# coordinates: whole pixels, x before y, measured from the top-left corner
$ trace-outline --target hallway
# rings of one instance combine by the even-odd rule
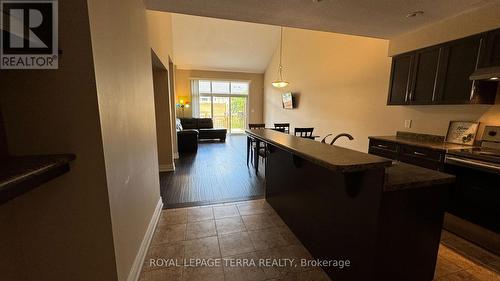
[[[164,204],[164,208],[172,208],[221,203],[262,198],[264,194],[264,168],[260,169],[259,177],[255,175],[253,167],[246,167],[246,135],[228,135],[225,143],[217,142],[200,142],[197,154],[181,155],[180,159],[175,160],[176,172],[160,172],[160,182],[161,194]]]

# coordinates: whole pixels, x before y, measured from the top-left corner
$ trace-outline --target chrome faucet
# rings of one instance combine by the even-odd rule
[[[346,137],[350,140],[354,140],[354,137],[353,139],[352,135],[346,133],[342,133],[340,134],[339,134],[333,138],[333,139],[330,143],[330,145],[332,145],[336,142],[338,138],[342,137]],[[323,138],[321,142],[322,143],[326,143],[326,138],[332,135],[333,134],[329,134]]]

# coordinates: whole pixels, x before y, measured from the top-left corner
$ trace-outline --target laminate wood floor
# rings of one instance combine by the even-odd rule
[[[228,135],[225,143],[217,142],[200,142],[197,154],[182,155],[175,162],[176,172],[160,172],[160,180],[161,194],[165,208],[173,208],[212,204],[254,199],[264,198],[264,166],[261,161],[259,177],[255,175],[254,166],[246,166],[246,135]]]

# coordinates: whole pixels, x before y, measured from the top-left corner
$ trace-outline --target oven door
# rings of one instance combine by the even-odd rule
[[[461,218],[500,234],[500,166],[476,160],[447,155],[445,159],[445,171],[456,176],[456,181],[451,191],[448,212]]]

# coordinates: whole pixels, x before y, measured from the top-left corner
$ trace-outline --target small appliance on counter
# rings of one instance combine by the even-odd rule
[[[451,192],[448,213],[445,219],[445,229],[476,243],[481,246],[495,253],[500,254],[500,142],[500,126],[486,126],[483,135],[480,147],[454,150],[448,150],[445,159],[445,172],[456,175],[456,182]]]

